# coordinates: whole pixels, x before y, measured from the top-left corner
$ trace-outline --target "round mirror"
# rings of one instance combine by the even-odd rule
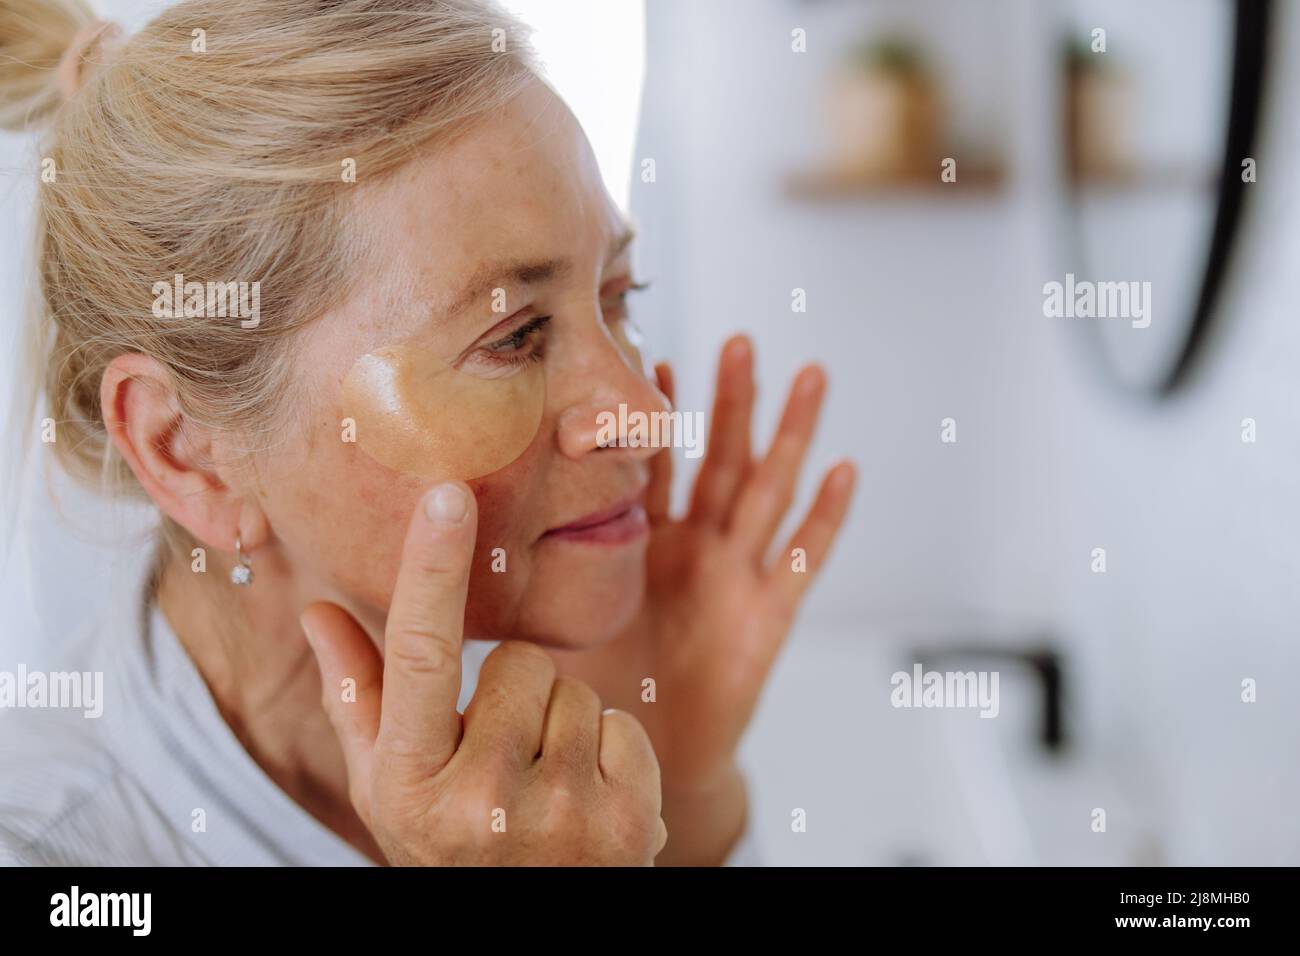
[[[1229,257],[1243,201],[1255,177],[1253,142],[1263,76],[1267,3],[1261,0],[1065,0],[1065,40],[1062,47],[1066,173],[1074,210],[1075,240],[1066,275],[1060,281],[1060,315],[1079,319],[1108,373],[1125,387],[1145,394],[1166,395],[1184,381],[1205,335]]]

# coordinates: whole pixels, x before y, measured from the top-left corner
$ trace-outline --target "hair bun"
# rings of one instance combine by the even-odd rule
[[[65,101],[71,98],[82,85],[84,69],[88,57],[97,50],[121,38],[123,31],[114,23],[98,19],[84,25],[76,34],[58,62],[55,73],[57,84],[62,97]]]
[[[0,0],[0,127],[23,132],[49,117],[81,84],[86,63],[105,41],[120,38],[121,30],[116,25],[97,19],[85,0]]]

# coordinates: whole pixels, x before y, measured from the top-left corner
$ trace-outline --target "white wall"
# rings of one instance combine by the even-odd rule
[[[797,3],[792,0],[653,0],[648,21],[646,108],[637,155],[657,158],[658,183],[633,185],[632,208],[645,236],[640,262],[656,286],[638,305],[651,342],[678,365],[685,409],[707,409],[717,345],[736,328],[758,337],[762,435],[769,435],[787,382],[802,360],[820,359],[831,371],[832,395],[810,468],[850,453],[864,472],[850,526],[781,663],[745,746],[754,783],[754,820],[772,862],[1075,862],[1274,863],[1299,861],[1295,581],[1300,576],[1293,480],[1300,444],[1296,404],[1298,195],[1287,161],[1300,147],[1300,118],[1286,99],[1300,84],[1300,58],[1279,54],[1248,230],[1223,306],[1225,319],[1201,381],[1176,401],[1149,408],[1116,399],[1083,358],[1078,337],[1041,313],[1041,284],[1066,270],[1056,171],[1049,4],[1018,0],[970,3]],[[818,152],[820,72],[857,27],[900,19],[933,33],[956,80],[963,136],[994,128],[1005,141],[1014,175],[1001,195],[821,206],[789,204],[779,192],[783,175]],[[973,634],[1054,634],[1072,661],[1076,746],[1062,762],[1045,761],[1028,742],[1036,705],[1032,683],[1006,673],[1000,719],[890,709],[888,674],[909,664],[917,641]],[[42,518],[31,538],[37,574],[4,566],[5,647],[39,648],[74,625],[98,595],[112,592],[102,558]],[[29,208],[34,170],[16,138],[1,139],[0,216],[12,223]],[[0,235],[5,345],[18,325],[26,229]],[[1300,8],[1278,3],[1277,49],[1300,46]],[[1090,833],[1088,812],[1099,805],[1111,811],[1108,834]],[[1108,548],[1108,574],[1088,573],[1090,548]],[[939,420],[958,419],[959,443],[940,445]],[[1259,680],[1259,703],[1239,703],[1240,679]],[[791,55],[789,30],[808,29],[809,53]],[[807,289],[809,313],[789,312],[790,288]],[[46,626],[39,632],[23,595],[31,583]],[[1259,443],[1239,442],[1241,418],[1259,421]],[[809,832],[789,833],[793,807],[809,810]],[[132,27],[145,3],[109,8]]]
[[[1150,407],[1120,399],[1087,361],[1076,329],[1042,316],[1042,283],[1063,276],[1069,263],[1058,177],[1055,9],[1029,0],[850,4],[664,2],[651,6],[643,155],[660,156],[658,184],[634,186],[633,209],[654,226],[646,261],[662,278],[649,322],[683,368],[685,408],[704,408],[717,344],[734,328],[756,332],[763,386],[763,434],[771,433],[783,385],[801,361],[817,358],[831,370],[831,404],[811,459],[816,467],[848,452],[862,465],[865,481],[842,543],[779,669],[747,747],[764,839],[779,862],[1298,862],[1297,826],[1295,581],[1300,564],[1292,477],[1297,453],[1297,197],[1289,164],[1300,130],[1288,96],[1300,83],[1300,8],[1281,3],[1273,36],[1280,50],[1248,228],[1205,376],[1176,401]],[[1008,191],[991,196],[792,205],[780,196],[781,175],[819,146],[818,81],[840,46],[866,26],[903,22],[943,53],[961,108],[998,123],[1013,170]],[[1063,761],[1046,761],[1028,744],[1036,690],[1028,681],[1003,684],[1003,719],[965,722],[884,706],[889,678],[928,637],[1016,637],[1051,634],[1069,658],[1075,747]],[[818,808],[807,835],[789,834],[791,808]],[[958,445],[939,443],[939,420],[958,419]],[[1108,574],[1089,572],[1090,549],[1108,548]],[[1241,444],[1240,420],[1259,420],[1259,444]],[[790,289],[807,288],[809,313],[791,314]],[[1240,702],[1241,678],[1259,680],[1259,703]],[[790,53],[791,28],[808,30],[808,54]],[[1109,811],[1108,834],[1090,833],[1090,810]]]

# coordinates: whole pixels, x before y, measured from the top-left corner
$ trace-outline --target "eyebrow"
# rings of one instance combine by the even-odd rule
[[[455,315],[463,311],[474,302],[488,293],[509,283],[525,285],[534,285],[564,276],[573,268],[569,259],[548,259],[535,261],[511,260],[487,263],[476,269],[471,278],[445,309],[446,315]],[[618,257],[630,244],[635,237],[635,231],[628,227],[611,242],[606,255],[606,264]]]

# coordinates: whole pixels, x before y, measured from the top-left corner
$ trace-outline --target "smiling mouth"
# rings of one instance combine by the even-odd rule
[[[648,523],[641,492],[608,508],[590,514],[568,524],[548,530],[542,537],[547,539],[596,544],[625,544],[638,539],[648,531]]]

